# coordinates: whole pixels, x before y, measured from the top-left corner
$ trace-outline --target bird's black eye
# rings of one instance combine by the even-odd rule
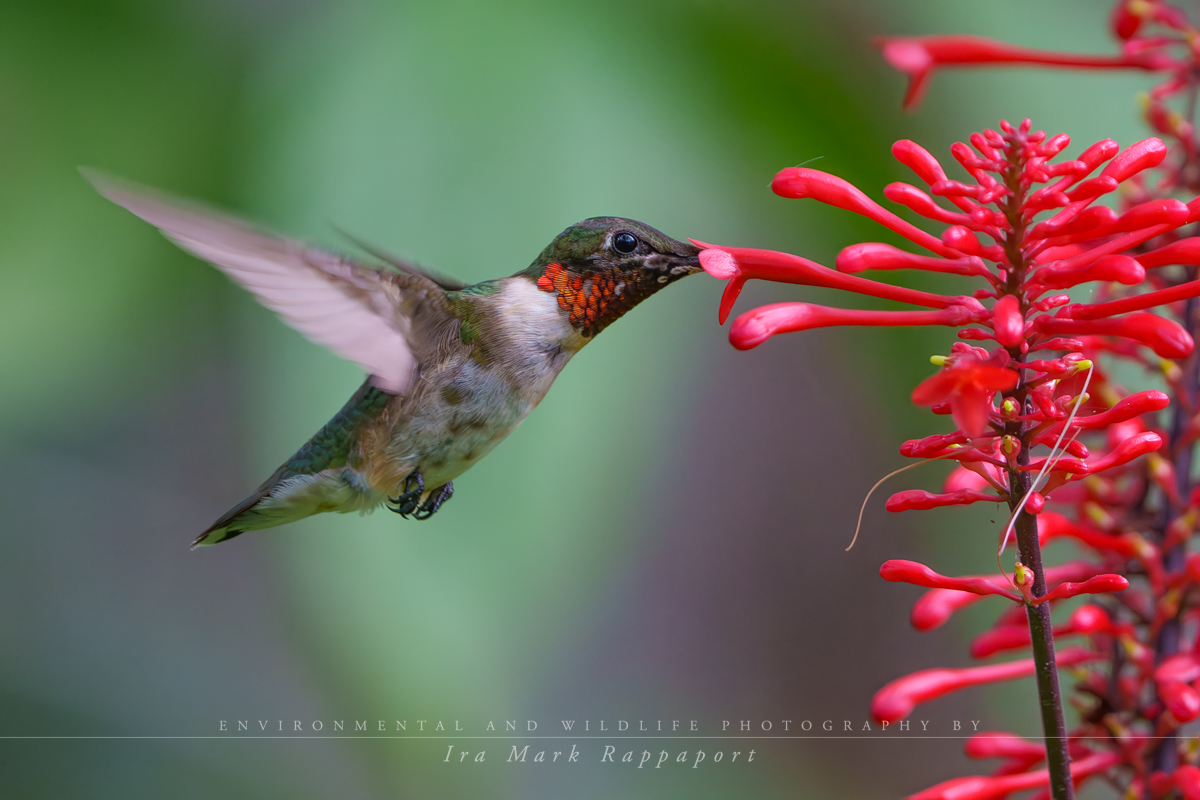
[[[616,234],[613,239],[613,247],[618,253],[625,254],[631,253],[637,248],[639,241],[632,233],[622,231]]]

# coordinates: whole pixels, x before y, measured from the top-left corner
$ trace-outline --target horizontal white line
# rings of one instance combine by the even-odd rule
[[[885,740],[914,739],[941,739],[964,740],[973,736],[942,736],[893,733],[870,736],[627,736],[623,735],[601,736],[400,736],[374,735],[241,735],[233,733],[226,735],[168,736],[0,736],[0,740],[17,739],[38,740],[110,740],[197,739],[329,739],[458,740],[468,739],[491,740],[574,740],[600,739],[637,740],[721,740],[738,741],[761,740],[811,740],[864,739]],[[1174,737],[1162,736],[1145,736],[1144,739],[1168,739]],[[1045,740],[1041,736],[1025,736],[1032,741]]]

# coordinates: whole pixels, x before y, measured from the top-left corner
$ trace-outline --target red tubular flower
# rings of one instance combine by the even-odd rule
[[[906,490],[892,495],[884,506],[888,512],[900,512],[908,510],[925,510],[937,507],[956,505],[965,505],[983,501],[1000,503],[1005,499],[995,495],[969,489],[962,489],[941,494],[933,494],[923,490]]]
[[[1101,56],[1063,53],[1018,47],[1001,41],[976,36],[953,35],[949,36],[877,37],[875,42],[891,66],[909,77],[909,86],[904,99],[904,110],[912,111],[919,105],[934,69],[947,66],[1051,66],[1094,69],[1115,68],[1162,69],[1166,66],[1159,60],[1143,56]]]
[[[1030,646],[1031,635],[1027,624],[999,625],[977,636],[971,644],[970,652],[973,658],[986,658],[999,652]],[[1055,628],[1053,632],[1055,637],[1077,634],[1107,633],[1113,625],[1107,613],[1099,607],[1091,604],[1079,607],[1064,624]]]
[[[985,732],[976,734],[969,738],[964,747],[964,751],[967,756],[974,759],[995,758],[1022,758],[1040,759],[1045,757],[1044,746],[1013,734],[1002,732]]]
[[[1115,574],[1103,574],[1080,583],[1065,582],[1055,587],[1043,596],[1033,600],[1034,605],[1055,600],[1066,599],[1083,594],[1098,594],[1126,590],[1129,585],[1128,579],[1123,576]]]
[[[719,321],[723,324],[746,280],[754,278],[805,285],[842,289],[880,298],[894,300],[931,308],[945,308],[957,305],[965,306],[981,317],[985,316],[981,305],[970,297],[955,298],[904,288],[843,274],[801,257],[774,251],[749,248],[716,248],[691,240],[698,245],[705,248],[700,255],[701,266],[710,274],[717,278],[730,280],[721,304]],[[967,324],[938,322],[937,324]]]
[[[1181,359],[1190,355],[1194,347],[1191,336],[1176,323],[1154,314],[1140,313],[1113,319],[1070,318],[1040,316],[1034,325],[1041,334],[1076,336],[1089,334],[1119,336],[1150,347],[1156,354],[1164,358]],[[1141,300],[1145,295],[1129,299],[1137,302],[1132,305],[1143,307]],[[1113,306],[1125,300],[1103,305]],[[1084,315],[1090,312],[1081,310]]]
[[[1183,765],[1176,769],[1172,776],[1175,787],[1179,789],[1185,800],[1200,800],[1200,768],[1190,765]]]
[[[983,595],[966,590],[947,588],[935,588],[921,596],[914,604],[910,616],[910,621],[915,630],[926,631],[942,626],[957,611],[982,599]],[[1103,566],[1080,560],[1050,567],[1045,570],[1046,582],[1050,584],[1066,581],[1077,582],[1086,580],[1104,571]],[[996,586],[1007,583],[1004,575],[979,576]],[[1200,572],[1200,558],[1197,558],[1197,571]]]
[[[949,589],[981,595],[997,594],[1013,600],[1021,600],[1018,596],[994,583],[987,578],[975,577],[954,578],[940,575],[927,566],[916,562],[901,560],[889,560],[880,567],[880,575],[886,580],[894,582],[905,582],[930,588]]]
[[[869,270],[919,269],[929,271],[988,278],[992,275],[980,257],[966,256],[951,259],[910,253],[889,245],[880,243],[862,243],[845,248],[838,255],[835,264],[837,270],[846,273],[854,273]]]
[[[1167,708],[1179,723],[1190,722],[1200,715],[1200,693],[1187,684],[1175,681],[1161,681],[1156,685],[1159,697]]]
[[[1044,769],[1015,775],[995,776],[974,776],[952,779],[908,797],[904,800],[995,800],[1014,793],[1049,784],[1049,771]],[[1121,762],[1120,756],[1114,753],[1095,753],[1070,764],[1070,775],[1076,783],[1089,776],[1107,770]]]
[[[772,336],[780,333],[801,331],[815,328],[847,325],[878,326],[942,325],[959,326],[980,319],[978,312],[960,305],[951,306],[937,311],[873,311],[833,308],[805,303],[779,303],[760,307],[742,314],[734,321],[730,334],[730,341],[737,349],[746,350],[757,346]]]
[[[906,717],[919,704],[967,687],[1016,679],[1031,676],[1036,670],[1032,658],[985,666],[954,669],[932,669],[916,672],[893,681],[876,693],[872,703],[872,715],[878,722],[895,722]],[[1096,653],[1077,647],[1065,648],[1058,656],[1057,663],[1064,666],[1084,663],[1101,658]]]

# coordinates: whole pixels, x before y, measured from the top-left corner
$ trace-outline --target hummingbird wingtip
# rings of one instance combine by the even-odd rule
[[[115,183],[117,179],[110,174],[100,169],[86,165],[78,165],[77,170],[85,180],[102,193],[105,186]]]

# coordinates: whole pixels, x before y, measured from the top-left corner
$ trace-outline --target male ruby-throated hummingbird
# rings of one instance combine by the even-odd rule
[[[247,531],[276,526],[322,512],[370,511],[386,501],[390,510],[422,520],[432,516],[453,493],[453,481],[513,431],[538,404],[569,359],[602,330],[665,285],[700,270],[697,248],[670,238],[641,222],[615,217],[592,217],[566,229],[525,269],[511,276],[466,286],[390,256],[370,251],[389,266],[376,266],[269,233],[239,219],[86,169],[83,173],[104,196],[152,224],[183,249],[217,266],[308,338],[361,365],[370,375],[343,408],[252,494],[203,531],[193,545],[217,544]]]

